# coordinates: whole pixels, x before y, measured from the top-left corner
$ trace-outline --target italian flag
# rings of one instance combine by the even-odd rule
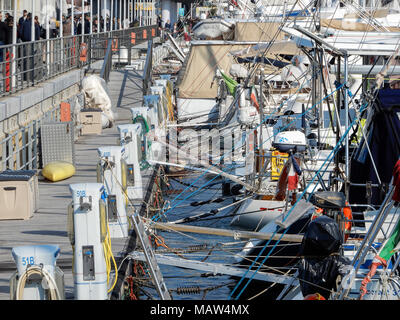
[[[386,240],[383,246],[380,251],[379,256],[387,262],[391,257],[394,253],[396,253],[400,248],[399,242],[400,240],[400,219],[396,226],[393,230],[391,235],[390,238]]]

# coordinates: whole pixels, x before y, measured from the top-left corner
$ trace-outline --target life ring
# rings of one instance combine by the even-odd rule
[[[86,62],[87,60],[87,55],[88,51],[87,44],[85,43],[81,43],[80,48],[80,56],[79,58],[81,62]]]

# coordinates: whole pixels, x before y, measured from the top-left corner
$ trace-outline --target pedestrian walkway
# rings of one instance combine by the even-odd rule
[[[71,268],[72,264],[72,251],[67,232],[67,207],[72,199],[69,189],[71,183],[96,182],[96,167],[98,159],[97,149],[102,146],[117,145],[119,136],[117,126],[119,124],[132,123],[130,108],[142,105],[142,84],[141,71],[111,71],[108,87],[113,106],[113,110],[116,115],[116,123],[113,128],[103,129],[102,135],[86,136],[80,136],[75,146],[76,172],[74,176],[66,180],[52,183],[44,180],[39,176],[40,201],[39,208],[32,218],[26,221],[18,220],[1,221],[0,254],[0,300],[9,300],[9,279],[16,268],[11,253],[13,247],[25,245],[55,244],[60,246],[61,253],[57,263],[64,272],[65,280],[66,299],[73,299],[73,280]],[[117,257],[119,252],[123,250],[126,239],[112,239],[113,254]],[[143,186],[147,189],[148,178],[144,177]],[[145,174],[150,177],[150,170]],[[138,207],[142,204],[137,202]]]

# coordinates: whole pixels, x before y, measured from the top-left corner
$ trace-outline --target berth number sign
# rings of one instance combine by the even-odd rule
[[[22,257],[22,264],[23,266],[28,265],[34,265],[34,257],[32,256],[28,256],[30,257]]]

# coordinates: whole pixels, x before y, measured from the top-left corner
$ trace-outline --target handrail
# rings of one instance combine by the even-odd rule
[[[0,46],[0,70],[0,97],[14,94],[26,88],[34,86],[66,72],[84,67],[90,67],[93,60],[104,61],[101,70],[101,75],[107,82],[113,66],[113,54],[119,54],[119,60],[122,46],[130,52],[132,47],[159,35],[157,25],[152,25],[112,31],[112,32],[95,33],[83,36],[79,35],[20,43]],[[40,124],[44,117],[40,117],[16,131],[16,133],[5,133],[4,138],[0,140],[0,170],[38,169],[41,150],[39,146],[39,138]],[[60,104],[48,112],[56,122],[60,121]],[[23,144],[15,143],[13,137],[21,137]],[[130,53],[128,59],[130,61]]]
[[[109,78],[109,77],[112,65],[112,39],[109,39],[105,56],[101,71],[100,73],[100,77],[103,78],[108,84]]]
[[[152,40],[148,40],[148,45],[146,59],[142,77],[143,81],[143,95],[147,95],[149,87],[149,83],[151,82],[152,76],[152,71],[151,73],[152,67],[152,58],[153,46],[153,42]]]
[[[64,73],[90,65],[94,60],[104,60],[108,43],[106,43],[110,38],[119,40],[113,51],[119,51],[122,42],[125,47],[130,47],[148,40],[158,35],[158,29],[156,25],[151,25],[111,31],[106,32],[81,35],[73,35],[60,38],[61,37],[4,45],[0,45],[0,97],[10,95],[29,87],[34,86],[49,79]]]

